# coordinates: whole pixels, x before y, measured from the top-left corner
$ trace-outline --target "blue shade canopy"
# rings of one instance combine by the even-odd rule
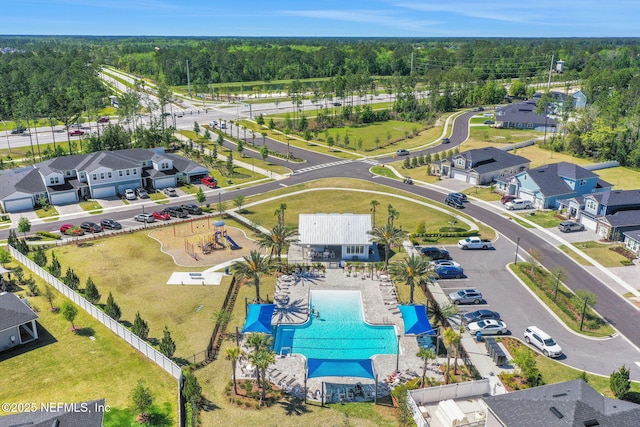
[[[272,334],[272,318],[276,305],[274,304],[248,304],[248,314],[243,328],[242,333],[261,333]]]
[[[398,308],[400,309],[404,324],[404,333],[408,335],[435,334],[435,332],[430,324],[427,315],[427,311],[425,305],[399,305]]]
[[[307,360],[308,374],[308,378],[322,377],[331,376],[342,377],[346,376],[351,377],[358,377],[374,379],[373,367],[371,359],[350,360],[346,359],[337,360],[335,359],[317,359],[311,358]]]

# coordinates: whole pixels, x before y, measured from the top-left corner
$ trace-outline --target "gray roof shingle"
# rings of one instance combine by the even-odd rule
[[[616,227],[621,227],[640,226],[640,210],[629,210],[625,211],[619,211],[613,214],[605,215],[605,219],[611,226]]]
[[[529,170],[526,173],[538,186],[543,194],[547,197],[574,193],[575,191],[562,179],[565,178],[577,181],[583,179],[598,177],[596,174],[586,169],[574,164],[566,162],[548,164]]]
[[[496,121],[499,122],[524,123],[529,123],[535,125],[540,125],[555,126],[556,124],[554,119],[547,117],[546,119],[544,114],[535,114],[535,100],[526,101],[510,104],[496,109]]]
[[[69,404],[69,408],[59,407],[55,406],[55,410],[43,411],[27,412],[9,415],[0,417],[0,426],[17,426],[44,427],[58,426],[59,427],[102,427],[105,404],[105,399],[101,399],[81,403]]]
[[[640,206],[640,190],[613,190],[608,192],[598,193],[592,195],[599,203],[608,206]]]
[[[18,297],[11,293],[2,293],[0,296],[0,331],[1,331],[38,319],[38,315]]]
[[[473,170],[481,174],[530,163],[530,160],[524,157],[510,153],[506,151],[490,146],[466,151],[452,156],[446,160],[453,161],[461,157],[465,159],[466,168]]]

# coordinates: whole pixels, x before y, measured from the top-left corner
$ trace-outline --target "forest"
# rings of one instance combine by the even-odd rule
[[[187,60],[189,65],[190,83],[196,91],[210,91],[216,84],[239,83],[248,92],[260,90],[261,84],[278,81],[291,99],[341,97],[356,93],[395,93],[398,100],[386,115],[377,113],[374,117],[389,117],[411,121],[429,120],[444,111],[503,102],[507,83],[520,82],[511,88],[546,82],[554,61],[562,59],[565,64],[564,74],[553,73],[552,81],[567,81],[567,87],[579,87],[587,96],[589,108],[567,121],[561,132],[549,139],[548,148],[598,160],[617,160],[627,166],[640,167],[638,91],[640,87],[640,39],[527,39],[273,38],[52,37],[4,36],[0,38],[0,69],[0,119],[26,124],[42,118],[64,124],[71,124],[82,114],[93,116],[106,104],[107,89],[100,82],[97,73],[102,65],[111,65],[175,88],[187,85]],[[430,95],[418,98],[418,90]]]

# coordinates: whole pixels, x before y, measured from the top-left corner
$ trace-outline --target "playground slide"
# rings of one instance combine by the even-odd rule
[[[232,249],[239,249],[241,248],[230,236],[226,235],[225,234],[225,238],[230,244]]]

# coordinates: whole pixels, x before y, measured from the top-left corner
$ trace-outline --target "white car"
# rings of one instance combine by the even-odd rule
[[[472,335],[476,335],[479,331],[481,335],[499,335],[506,334],[508,330],[506,324],[500,320],[490,319],[487,319],[476,322],[470,323],[468,326],[469,331]]]
[[[430,261],[429,264],[434,268],[440,267],[441,266],[445,266],[460,267],[462,266],[458,263],[452,260],[433,260],[435,261]]]
[[[148,223],[155,222],[155,219],[152,213],[142,213],[144,214],[139,214],[134,217],[135,220],[139,222],[143,222]]]
[[[175,197],[177,196],[176,189],[172,187],[168,187],[163,190],[163,191],[166,195],[171,197]]]
[[[506,203],[505,206],[508,210],[512,210],[529,209],[533,207],[532,202],[527,200],[521,199],[515,199],[511,201]]]
[[[136,194],[135,194],[134,190],[130,189],[126,189],[124,193],[125,198],[128,200],[136,200],[137,198]]]
[[[530,326],[524,330],[524,338],[527,343],[532,345],[540,350],[546,357],[560,357],[563,353],[561,346],[556,343],[554,339],[539,328],[535,326]]]

